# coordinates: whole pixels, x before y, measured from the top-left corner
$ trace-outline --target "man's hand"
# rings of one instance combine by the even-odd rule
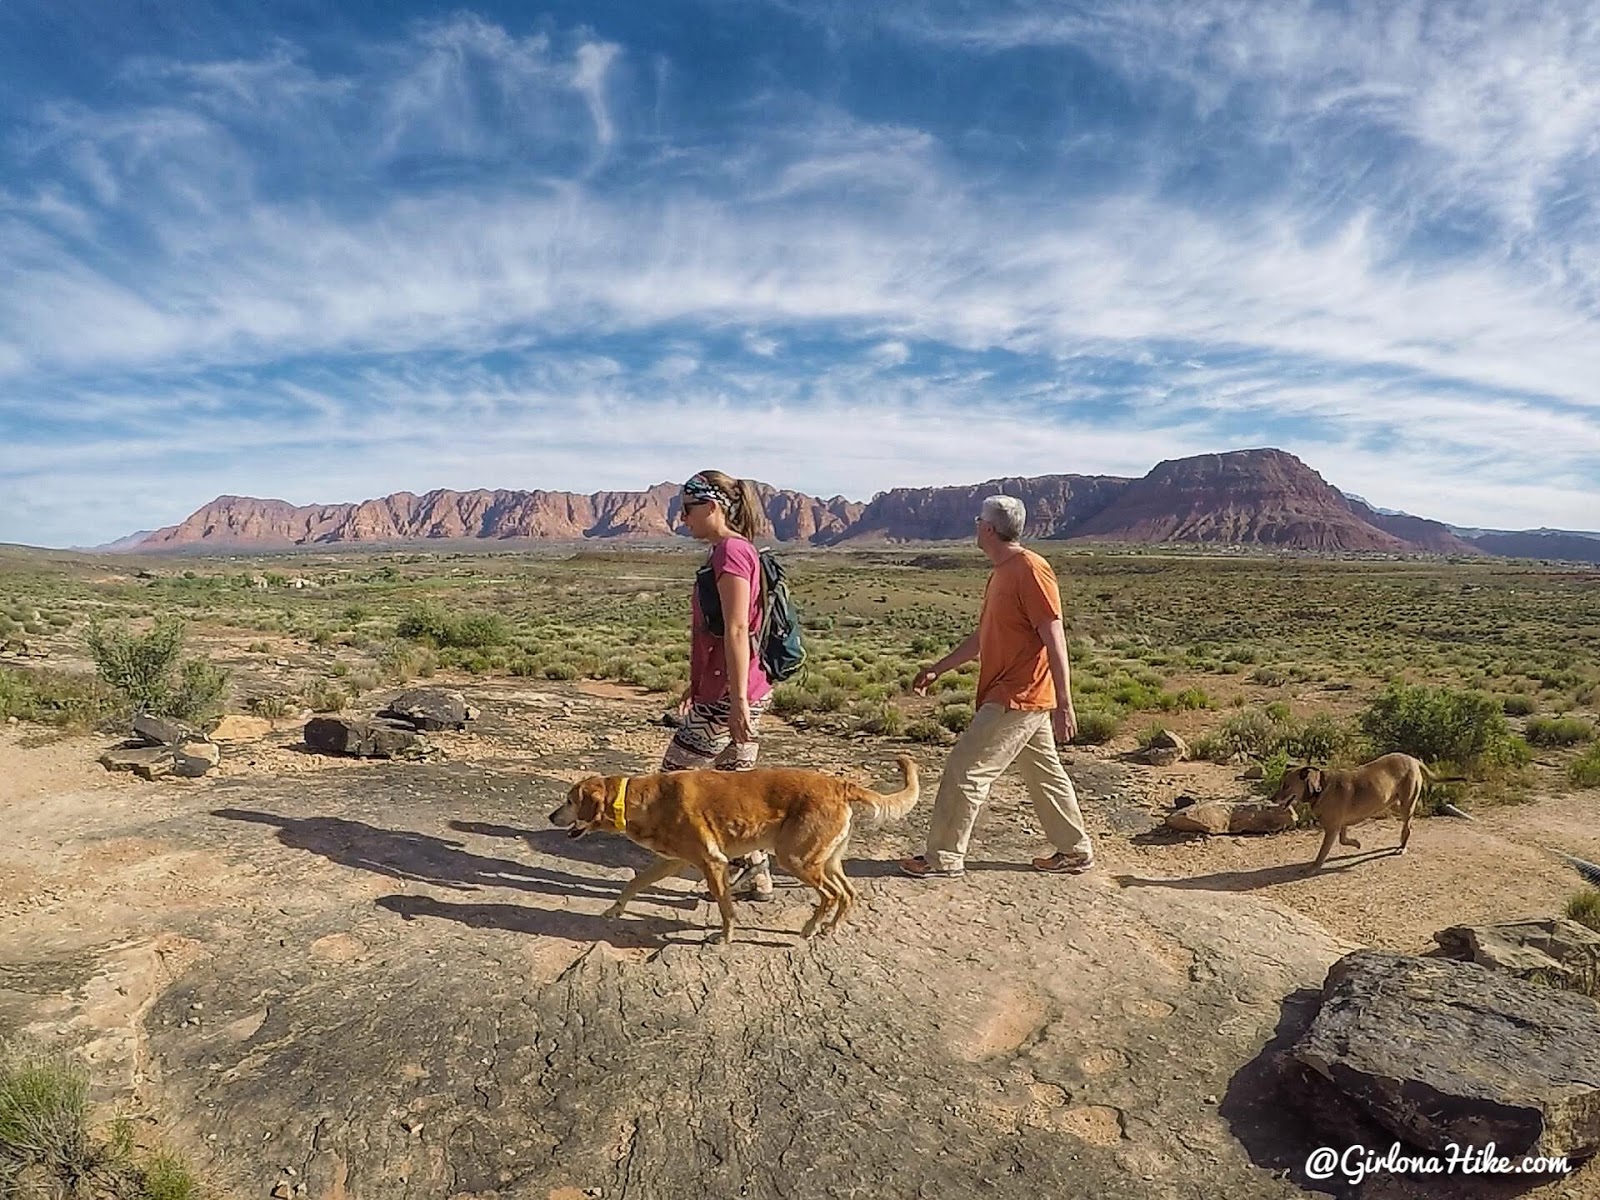
[[[676,702],[676,710],[679,718],[686,718],[692,707],[692,687],[686,687]]]
[[[754,740],[751,725],[750,705],[747,698],[735,697],[730,702],[729,732],[732,743],[738,745],[748,744]]]
[[[928,689],[938,677],[940,673],[936,666],[931,665],[921,668],[912,683],[912,691],[919,696],[925,696]]]
[[[1078,725],[1075,711],[1072,704],[1069,702],[1053,710],[1053,733],[1058,746],[1069,743],[1076,734]]]

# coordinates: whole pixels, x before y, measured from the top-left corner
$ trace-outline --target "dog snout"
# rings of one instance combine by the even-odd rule
[[[549,814],[549,820],[553,825],[562,826],[570,826],[576,818],[571,803],[564,803]]]

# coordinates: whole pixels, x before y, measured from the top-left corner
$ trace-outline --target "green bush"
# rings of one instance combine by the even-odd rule
[[[973,704],[962,702],[944,704],[939,711],[937,719],[942,726],[955,733],[964,732],[970,725],[976,713]]]
[[[1509,694],[1500,698],[1502,710],[1507,716],[1526,716],[1535,710],[1536,704],[1533,698],[1525,695],[1517,694]]]
[[[125,704],[101,679],[88,675],[47,670],[23,670],[0,667],[0,721],[10,717],[58,727],[96,727],[127,712]]]
[[[107,627],[97,622],[87,630],[86,641],[100,677],[114,689],[126,697],[136,710],[164,714],[172,693],[173,675],[183,648],[184,628],[180,621],[162,620],[144,635],[137,635],[120,625]]]
[[[939,743],[950,736],[947,730],[937,721],[930,718],[920,718],[906,725],[905,735],[909,740],[925,743]]]
[[[1089,745],[1104,744],[1116,735],[1123,718],[1113,710],[1100,708],[1082,710],[1078,714],[1077,730],[1072,740],[1072,744]]]
[[[1593,743],[1569,766],[1569,778],[1574,785],[1585,788],[1600,786],[1600,743]]]
[[[74,1061],[21,1045],[0,1045],[0,1197],[95,1197],[107,1200],[195,1200],[199,1193],[198,1181],[182,1161],[168,1154],[143,1155],[136,1147],[130,1125],[125,1121],[114,1122],[107,1136],[97,1136],[89,1121],[89,1083],[87,1073]]]
[[[101,678],[128,701],[135,711],[196,721],[219,713],[228,680],[228,672],[200,656],[180,660],[185,635],[182,621],[168,619],[157,622],[149,632],[139,636],[121,625],[92,624],[86,634],[87,644]]]
[[[1467,771],[1523,765],[1528,759],[1527,747],[1511,734],[1499,702],[1482,692],[1421,685],[1392,684],[1360,717],[1360,723],[1374,753],[1404,752],[1430,763],[1449,762]]]
[[[437,602],[423,602],[410,606],[396,625],[396,636],[407,640],[429,642],[438,649],[455,648],[459,649],[482,650],[504,645],[511,640],[511,629],[505,618],[497,613],[481,614],[458,618],[448,613]]]
[[[1594,726],[1587,720],[1571,716],[1557,717],[1542,716],[1530,718],[1526,724],[1524,736],[1531,745],[1548,748],[1568,746],[1591,740],[1596,736]]]
[[[872,708],[863,720],[860,727],[866,732],[883,736],[898,736],[906,726],[903,712],[885,699]]]
[[[1300,762],[1332,763],[1356,752],[1361,737],[1358,730],[1326,713],[1317,713],[1297,727],[1286,731],[1279,744],[1288,755]]]
[[[1600,889],[1588,888],[1572,896],[1565,909],[1565,917],[1585,925],[1600,933]]]

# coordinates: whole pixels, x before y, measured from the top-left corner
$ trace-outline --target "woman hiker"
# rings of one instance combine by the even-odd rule
[[[759,625],[761,566],[753,540],[765,528],[765,515],[752,483],[707,469],[690,477],[680,490],[681,520],[692,535],[711,546],[707,561],[698,574],[691,596],[690,680],[677,705],[679,725],[660,765],[663,771],[698,769],[749,770],[756,765],[759,747],[757,728],[772,691],[755,652],[754,634]],[[757,852],[730,865],[730,892],[755,900],[771,900],[773,889],[766,852]]]

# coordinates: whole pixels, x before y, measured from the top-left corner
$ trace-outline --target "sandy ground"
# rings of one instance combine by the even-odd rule
[[[318,850],[316,817],[282,817],[293,796],[336,788],[393,806],[395,825],[405,826],[405,796],[423,786],[411,764],[327,760],[298,749],[298,724],[288,723],[257,741],[227,746],[222,768],[207,780],[149,783],[106,772],[95,760],[112,738],[51,738],[16,726],[0,728],[0,1028],[73,1038],[96,1065],[101,1097],[113,1100],[144,1077],[140,1027],[159,998],[211,945],[270,909],[289,922],[329,899],[311,890],[334,888],[369,915],[311,940],[312,958],[336,964],[390,933],[387,914],[370,915],[374,898],[395,889],[394,871],[319,873],[320,861],[270,875],[215,828],[252,821],[272,826],[284,847]],[[1159,818],[1177,795],[1241,797],[1247,787],[1232,769],[1199,762],[1161,769],[1134,765],[1103,749],[1067,754],[1098,849],[1101,887],[1248,892],[1309,917],[1342,942],[1410,952],[1430,950],[1433,932],[1450,925],[1556,914],[1583,882],[1552,850],[1600,861],[1600,829],[1593,792],[1543,798],[1529,804],[1483,810],[1474,823],[1439,817],[1419,823],[1408,855],[1394,856],[1398,821],[1361,826],[1362,852],[1341,850],[1321,874],[1307,872],[1321,834],[1303,830],[1267,837],[1182,838],[1159,829]],[[603,766],[639,772],[656,761],[669,733],[654,723],[660,700],[609,685],[533,685],[513,680],[463,684],[485,715],[473,732],[432,736],[440,755],[428,778],[455,786],[479,808],[522,814],[514,826],[459,821],[446,851],[421,834],[384,834],[417,839],[422,853],[476,854],[485,874],[471,884],[494,887],[517,853],[514,838],[534,836],[565,784]],[[891,784],[898,743],[830,737],[777,726],[768,732],[766,759],[836,770],[877,786]],[[999,784],[974,840],[972,872],[1013,865],[1041,847],[1019,783],[1010,776]],[[519,951],[534,976],[553,977],[594,943],[589,917],[577,915]],[[886,871],[894,855],[917,851],[928,814],[925,803],[903,828],[858,835],[852,854]],[[685,881],[675,915],[691,923],[710,924],[711,911]],[[1592,1170],[1539,1193],[1565,1197],[1600,1195]],[[916,895],[931,926],[953,894],[935,885]],[[914,747],[932,785],[945,752],[941,748]],[[146,935],[180,926],[185,915],[204,936]],[[241,814],[230,823],[215,820],[219,809]]]

